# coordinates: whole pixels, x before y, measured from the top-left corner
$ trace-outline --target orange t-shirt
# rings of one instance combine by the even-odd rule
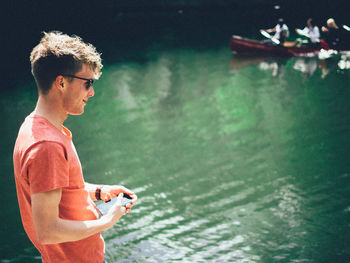
[[[61,219],[81,221],[90,220],[96,220],[98,217],[98,213],[94,204],[85,188],[81,165],[72,140],[71,132],[62,125],[62,132],[45,118],[32,113],[26,118],[19,131],[14,150],[14,168],[17,194],[23,226],[29,238],[41,254],[44,263],[66,263],[71,262],[98,263],[102,263],[104,256],[104,242],[100,233],[78,241],[55,244],[43,245],[39,243],[37,239],[33,221],[31,203],[31,194],[62,188],[62,196],[59,205],[59,216]]]

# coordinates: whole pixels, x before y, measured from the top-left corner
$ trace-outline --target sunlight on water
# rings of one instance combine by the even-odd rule
[[[109,184],[123,184],[137,192],[139,199],[132,212],[111,229],[103,233],[106,243],[106,259],[111,262],[319,262],[332,258],[333,252],[326,252],[329,246],[344,258],[350,254],[345,243],[329,244],[338,238],[349,241],[349,205],[346,196],[349,190],[348,141],[349,123],[349,84],[348,58],[344,55],[337,56],[335,61],[316,58],[302,58],[282,59],[232,56],[225,46],[217,50],[198,51],[183,49],[146,54],[147,60],[106,66],[101,79],[95,85],[95,97],[90,99],[83,116],[69,118],[66,124],[72,131],[87,181]],[[18,103],[25,99],[23,94]],[[15,110],[8,115],[16,114]]]
[[[297,153],[309,150],[299,144],[308,141],[307,147],[316,155],[323,146],[317,144],[324,134],[304,125],[314,118],[320,119],[319,109],[311,107],[312,100],[309,93],[316,90],[311,84],[310,90],[303,90],[304,82],[315,73],[321,79],[325,77],[313,58],[262,62],[233,72],[225,51],[200,54],[186,51],[160,54],[145,65],[126,65],[108,68],[105,75],[111,84],[102,84],[117,92],[113,103],[116,108],[115,117],[119,127],[128,126],[127,133],[134,133],[132,138],[138,142],[119,140],[115,147],[120,149],[120,143],[130,147],[128,157],[135,160],[111,160],[111,165],[126,167],[132,163],[141,166],[127,176],[124,182],[150,185],[139,191],[140,201],[130,218],[133,223],[123,222],[124,238],[120,239],[120,229],[117,227],[107,235],[108,256],[117,262],[136,260],[151,262],[178,260],[185,262],[205,260],[223,262],[259,262],[267,259],[304,261],[303,254],[292,256],[291,251],[298,250],[311,233],[304,229],[306,204],[308,196],[299,177]],[[105,97],[101,97],[96,100],[110,101]],[[127,242],[130,247],[122,246]],[[314,138],[308,136],[312,132]]]

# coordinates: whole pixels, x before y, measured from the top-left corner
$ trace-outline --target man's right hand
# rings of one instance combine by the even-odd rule
[[[123,193],[120,193],[117,198],[117,200],[115,204],[113,205],[105,216],[107,218],[111,220],[111,224],[113,225],[118,222],[121,217],[127,213],[126,207],[122,206]]]

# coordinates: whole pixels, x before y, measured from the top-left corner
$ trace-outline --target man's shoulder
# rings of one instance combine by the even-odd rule
[[[60,156],[64,157],[64,159],[68,160],[68,156],[66,147],[61,143],[56,141],[52,141],[42,140],[31,145],[27,148],[24,156],[28,156],[30,158],[36,158],[43,159],[47,157],[57,158],[55,157]]]
[[[17,138],[16,143],[16,147],[22,151],[26,151],[27,149],[31,148],[35,145],[38,145],[43,143],[48,142],[59,144],[63,146],[67,145],[67,140],[61,132],[55,127],[46,120],[46,119],[34,116],[31,113],[25,120],[21,126]]]

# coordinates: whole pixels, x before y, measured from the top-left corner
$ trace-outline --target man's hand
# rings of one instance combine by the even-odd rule
[[[85,188],[89,193],[92,200],[96,200],[95,193],[96,193],[96,189],[99,188],[101,189],[100,195],[100,199],[98,200],[104,200],[102,201],[106,202],[119,195],[120,193],[127,194],[132,198],[132,202],[126,205],[126,213],[130,212],[132,206],[136,203],[137,199],[137,197],[135,193],[127,188],[123,186],[119,185],[101,185],[93,184],[85,182]]]
[[[127,213],[127,211],[126,207],[122,206],[123,193],[120,193],[117,198],[117,200],[116,202],[111,208],[105,216],[107,219],[108,217],[110,221],[113,226],[121,217]]]
[[[122,193],[118,198],[119,198],[108,214],[99,219],[83,221],[61,219],[59,216],[59,205],[62,195],[62,189],[58,188],[47,192],[42,192],[31,195],[31,199],[33,219],[35,229],[38,242],[42,244],[54,244],[66,242],[70,242],[80,240],[105,230],[111,227],[127,212],[127,208],[121,206]]]
[[[137,199],[137,198],[136,194],[127,188],[123,186],[119,185],[103,185],[101,188],[101,198],[104,202],[108,201],[117,196],[119,197],[120,193],[124,193],[129,195],[132,199],[132,202],[128,204],[125,206],[126,210],[126,213],[130,212],[132,206],[136,203]]]

